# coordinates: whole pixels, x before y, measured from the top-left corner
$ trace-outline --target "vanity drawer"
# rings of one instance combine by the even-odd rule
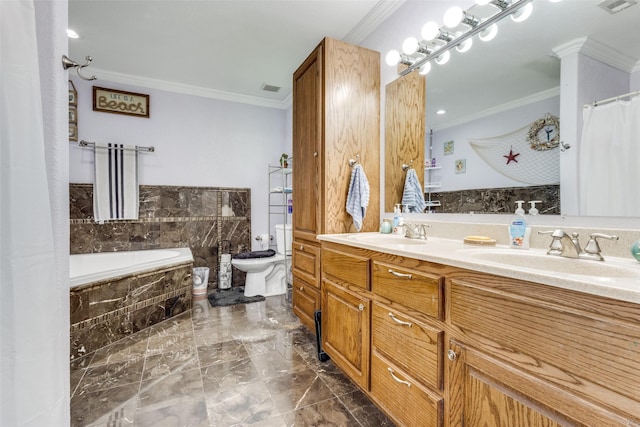
[[[348,282],[364,289],[369,289],[370,266],[370,262],[369,258],[364,257],[332,249],[322,248],[322,270],[323,274]]]
[[[314,314],[320,307],[320,292],[315,287],[310,285],[295,274],[293,275],[292,298],[292,309],[294,313],[300,320],[311,332],[315,334],[315,323]]]
[[[400,267],[390,264],[374,261],[373,269],[372,291],[378,295],[437,319],[443,320],[443,277]]]
[[[442,390],[443,380],[443,345],[444,334],[442,330],[435,329],[415,319],[389,307],[378,303],[374,303],[372,313],[372,345],[380,353],[424,384],[438,390]]]
[[[305,243],[297,240],[292,242],[292,260],[293,270],[297,275],[301,277],[309,284],[315,286],[319,291],[320,287],[320,248],[317,246],[310,243]]]
[[[371,396],[399,425],[412,426],[443,426],[443,398],[430,391],[412,378],[391,362],[375,351],[372,351],[371,364]]]

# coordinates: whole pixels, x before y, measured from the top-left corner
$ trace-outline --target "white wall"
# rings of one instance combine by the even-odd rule
[[[147,185],[238,187],[251,187],[252,235],[267,231],[267,178],[268,164],[277,164],[280,156],[284,152],[291,153],[291,129],[290,110],[275,109],[125,85],[99,80],[89,82],[76,78],[72,79],[78,91],[78,129],[79,139],[96,142],[107,142],[156,147],[155,153],[141,153],[139,168],[140,184]],[[92,111],[92,86],[111,88],[150,95],[150,119],[138,117]],[[74,144],[70,148],[70,183],[93,183],[93,150],[83,149]]]
[[[558,96],[550,98],[462,124],[433,132],[433,156],[442,169],[433,171],[434,181],[442,181],[442,187],[433,191],[452,191],[464,189],[494,188],[503,187],[521,187],[530,185],[509,178],[501,174],[494,169],[481,158],[468,142],[469,139],[481,139],[494,137],[507,134],[527,126],[549,113],[557,117],[559,116],[560,101]],[[455,173],[454,162],[459,159],[466,159],[466,173]],[[444,142],[454,140],[454,154],[444,156]],[[425,158],[428,158],[428,141],[425,151]]]

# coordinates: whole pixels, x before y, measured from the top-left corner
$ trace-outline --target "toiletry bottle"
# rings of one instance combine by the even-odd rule
[[[522,209],[522,204],[525,201],[516,201],[518,206],[515,212],[516,214],[512,219],[510,225],[508,226],[509,238],[509,246],[513,248],[522,249],[529,249],[530,228],[527,225],[524,215],[524,209]]]
[[[400,235],[404,236],[404,220],[401,214],[402,205],[400,204],[396,204],[394,210],[395,215],[393,221],[393,234]]]
[[[539,210],[536,207],[536,203],[541,203],[541,201],[540,200],[536,200],[534,201],[529,201],[530,207],[529,211],[529,215],[537,215],[539,214]]]

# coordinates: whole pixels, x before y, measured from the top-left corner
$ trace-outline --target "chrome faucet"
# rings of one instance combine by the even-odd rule
[[[597,240],[599,238],[603,238],[611,240],[619,240],[618,236],[599,233],[594,233],[590,235],[590,239],[583,251],[579,241],[579,234],[574,232],[571,236],[562,230],[558,229],[553,231],[539,231],[538,234],[550,234],[553,239],[546,254],[556,256],[604,261],[604,259],[601,254],[601,250]]]
[[[426,229],[432,226],[428,224],[418,224],[420,223],[413,224],[405,222],[404,224],[405,230],[405,237],[413,239],[419,239],[426,240],[427,236]]]

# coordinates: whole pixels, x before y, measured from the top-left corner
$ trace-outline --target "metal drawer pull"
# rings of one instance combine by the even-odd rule
[[[302,286],[300,286],[300,291],[304,291],[304,287]]]
[[[450,361],[455,361],[457,358],[457,354],[454,350],[450,349],[449,349],[447,353],[447,356]]]
[[[365,306],[363,305],[365,304],[360,303],[358,307],[359,311],[364,311]]]
[[[406,274],[397,272],[391,269],[389,269],[388,272],[397,277],[407,278],[410,279],[412,278],[412,274]]]
[[[389,312],[389,315],[393,321],[401,325],[404,325],[410,327],[412,326],[412,323],[404,321],[401,320],[395,317],[393,313]]]
[[[395,381],[399,383],[404,384],[408,387],[411,387],[411,383],[407,381],[403,380],[399,378],[394,375],[394,371],[389,367],[388,366],[388,370],[391,376]]]

